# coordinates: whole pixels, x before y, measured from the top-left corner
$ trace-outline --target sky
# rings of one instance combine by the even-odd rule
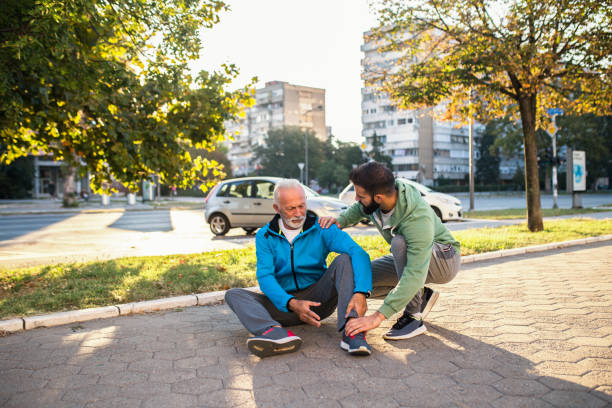
[[[203,43],[202,57],[191,66],[194,71],[215,69],[224,63],[234,63],[240,70],[240,76],[233,82],[236,88],[246,85],[254,76],[258,76],[257,89],[272,80],[285,81],[294,84],[326,89],[326,125],[332,127],[332,132],[337,139],[361,143],[361,68],[363,33],[376,25],[376,19],[369,9],[367,0],[311,0],[307,1],[287,0],[226,0],[232,10],[220,14],[221,22],[211,29],[203,32],[201,36]]]

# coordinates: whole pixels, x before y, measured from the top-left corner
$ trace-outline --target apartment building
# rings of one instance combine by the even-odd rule
[[[443,179],[449,179],[461,184],[469,172],[468,128],[457,123],[434,120],[430,111],[416,111],[400,110],[395,107],[388,96],[366,85],[362,90],[362,133],[368,150],[372,148],[376,141],[384,153],[392,157],[393,172],[397,176],[412,179],[427,185],[433,185]],[[362,61],[362,76],[364,80],[383,69],[392,69],[402,55],[399,51],[387,52],[379,52],[380,44],[367,39],[371,33],[366,31],[361,49],[364,54]],[[481,125],[474,125],[474,138],[476,142],[481,129]],[[477,153],[475,146],[475,161]]]
[[[281,81],[272,81],[266,83],[264,87],[256,90],[256,104],[245,112],[245,117],[239,121],[226,124],[228,134],[233,135],[233,139],[225,142],[229,150],[228,157],[232,165],[233,174],[239,176],[246,175],[256,170],[257,165],[254,161],[254,147],[265,143],[267,132],[271,129],[277,129],[286,126],[296,126],[313,131],[319,139],[326,140],[328,131],[325,120],[325,89],[296,85]]]

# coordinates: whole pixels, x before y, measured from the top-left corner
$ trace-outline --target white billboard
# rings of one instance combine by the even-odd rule
[[[573,191],[577,192],[586,191],[586,168],[585,151],[572,151],[573,175]]]

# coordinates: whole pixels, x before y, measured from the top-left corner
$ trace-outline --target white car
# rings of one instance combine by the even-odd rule
[[[406,179],[401,179],[415,187],[420,193],[422,197],[432,208],[438,217],[444,222],[451,220],[462,220],[462,206],[460,200],[450,195],[433,191],[429,188],[419,183]],[[355,193],[353,184],[351,182],[339,195],[339,199],[351,206],[355,201]]]
[[[205,216],[212,232],[216,235],[221,236],[226,234],[230,228],[242,228],[249,234],[268,223],[275,214],[273,207],[273,193],[276,183],[283,179],[276,177],[245,177],[225,180],[217,184],[207,195],[205,203]],[[302,185],[305,191],[307,209],[313,212],[318,216],[331,216],[336,217],[348,207],[345,203],[335,198],[323,197],[306,186]]]

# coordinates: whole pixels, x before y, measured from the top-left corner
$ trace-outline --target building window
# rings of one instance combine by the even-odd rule
[[[451,143],[466,144],[468,144],[468,138],[467,136],[457,135],[451,135]]]
[[[434,152],[434,156],[437,157],[450,157],[450,150],[440,149],[435,149]]]
[[[401,125],[405,125],[406,123],[406,119],[404,118],[399,118],[397,122],[398,126]]]
[[[394,120],[388,120],[387,123],[388,126],[393,126],[394,124]]]
[[[367,129],[379,129],[384,128],[386,127],[386,123],[383,119],[383,121],[369,122],[364,124],[364,128]]]
[[[396,111],[396,107],[392,105],[386,105],[384,106],[383,107],[383,112],[394,112]]]
[[[418,149],[416,148],[412,148],[410,149],[395,149],[390,151],[390,152],[393,157],[414,156],[418,156]]]
[[[405,171],[417,171],[418,169],[418,163],[413,163],[411,164],[405,164],[393,165],[393,170],[394,172]]]
[[[378,136],[377,134],[376,139],[380,144],[385,144],[387,139],[386,140],[386,135],[382,135]],[[371,145],[374,144],[374,136],[370,136],[366,138],[366,142]]]

